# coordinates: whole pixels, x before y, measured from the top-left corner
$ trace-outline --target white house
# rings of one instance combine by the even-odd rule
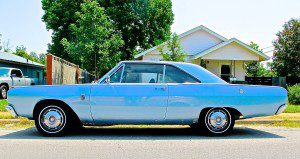
[[[268,56],[252,48],[248,45],[235,38],[227,39],[202,25],[195,28],[184,33],[179,35],[179,41],[182,46],[182,50],[188,54],[186,61],[192,63],[200,65],[201,60],[205,63],[206,69],[210,71],[223,79],[227,81],[231,80],[244,81],[245,79],[245,64],[255,61],[264,61],[269,59]],[[145,51],[139,54],[135,55],[135,59],[142,60],[152,60],[157,61],[162,60],[162,56],[161,56],[158,48],[161,47],[166,50],[165,46],[167,42],[161,44]]]

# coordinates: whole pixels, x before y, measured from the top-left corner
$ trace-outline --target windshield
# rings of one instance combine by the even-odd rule
[[[0,69],[0,76],[8,77],[9,75],[9,69]]]

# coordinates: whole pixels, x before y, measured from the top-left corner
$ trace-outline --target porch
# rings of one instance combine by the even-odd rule
[[[228,82],[237,81],[245,81],[245,75],[246,77],[245,69],[245,65],[252,62],[253,61],[237,60],[208,60],[200,59],[197,59],[190,61],[195,64],[200,65],[216,75],[224,80]]]

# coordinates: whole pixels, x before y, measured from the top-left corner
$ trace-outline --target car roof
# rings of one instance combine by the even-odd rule
[[[172,64],[181,63],[185,63],[183,62],[166,61],[158,61],[144,60],[131,60],[129,61],[121,61],[121,63],[146,63],[161,64]]]
[[[177,67],[181,69],[192,76],[199,80],[203,83],[226,83],[226,82],[215,75],[204,68],[198,65],[190,63],[183,62],[165,61],[157,61],[137,60],[133,60],[131,61],[121,61],[118,65],[120,66],[121,64],[132,63],[155,64],[172,65]]]

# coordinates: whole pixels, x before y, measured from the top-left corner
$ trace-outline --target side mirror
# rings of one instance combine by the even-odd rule
[[[110,77],[108,75],[105,79],[105,82],[108,84],[110,84]]]
[[[16,74],[12,74],[11,77],[17,77]]]

